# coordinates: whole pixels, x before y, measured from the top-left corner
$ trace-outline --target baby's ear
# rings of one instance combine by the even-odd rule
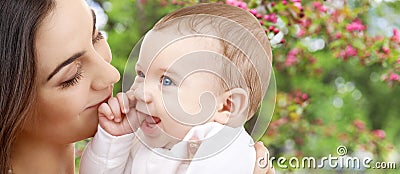
[[[241,88],[235,88],[225,92],[218,97],[220,97],[218,101],[218,109],[214,117],[214,121],[219,123],[221,124],[225,124],[234,127],[241,126],[245,122],[247,118],[248,102],[248,92]]]

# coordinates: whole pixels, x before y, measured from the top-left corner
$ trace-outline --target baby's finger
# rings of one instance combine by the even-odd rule
[[[127,96],[129,101],[129,108],[135,108],[136,106],[136,98],[134,94],[134,91],[132,90],[128,90],[126,93]]]
[[[99,117],[105,117],[109,120],[113,120],[114,118],[114,117],[110,108],[108,104],[107,103],[103,103],[99,106],[98,111]]]
[[[126,94],[121,92],[122,93],[118,93],[116,96],[116,97],[118,100],[120,107],[122,113],[125,114],[129,112],[129,100]]]
[[[117,99],[118,98],[113,97],[108,100],[108,105],[109,105],[114,116],[114,121],[116,122],[120,122],[122,120],[121,115],[121,111],[119,103]]]
[[[137,113],[136,109],[132,108],[134,109],[130,109],[130,111],[126,114],[127,120],[128,123],[130,128],[134,131],[136,131],[139,127],[139,122]]]

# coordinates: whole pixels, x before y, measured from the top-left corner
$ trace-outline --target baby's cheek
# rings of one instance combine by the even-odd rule
[[[174,125],[165,126],[169,129],[166,130],[164,129],[167,134],[172,137],[181,140],[184,138],[191,128],[191,127],[185,125],[179,122],[175,122]]]
[[[134,82],[130,88],[130,90],[134,90],[133,91],[137,89],[140,82],[139,78],[141,77],[136,76]]]
[[[193,93],[188,92],[185,94],[183,94],[178,97],[180,97],[179,99],[181,107],[184,111],[186,113],[191,115],[195,115],[195,114],[200,112],[201,110],[200,96],[201,97],[198,93],[197,95]]]

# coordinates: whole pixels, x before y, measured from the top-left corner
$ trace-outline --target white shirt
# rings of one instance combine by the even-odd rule
[[[187,134],[181,142],[173,146],[171,150],[159,148],[150,149],[140,142],[133,133],[126,135],[116,137],[109,134],[98,125],[98,131],[93,139],[86,147],[81,160],[80,171],[81,174],[96,174],[101,173],[124,174],[179,174],[183,173],[190,174],[252,174],[255,164],[256,154],[253,145],[253,140],[243,127],[233,128],[214,122],[210,122],[203,125],[193,127]],[[194,136],[204,141],[202,141],[192,161],[174,160],[169,157],[186,158],[189,156],[187,149],[190,145],[189,139]],[[159,154],[167,154],[167,157]]]

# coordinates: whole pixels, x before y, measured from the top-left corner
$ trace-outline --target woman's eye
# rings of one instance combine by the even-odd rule
[[[143,72],[142,71],[138,71],[137,74],[137,76],[144,78],[145,76]]]
[[[95,37],[92,38],[92,43],[95,44],[100,40],[105,38],[104,37],[103,34],[99,31],[98,30],[95,36]]]
[[[167,86],[174,85],[174,83],[172,79],[167,76],[163,76],[161,79],[161,81],[162,85]]]
[[[79,80],[83,77],[82,75],[82,71],[80,70],[78,70],[72,79],[70,79],[61,83],[61,89],[64,89],[75,85],[78,84]]]
[[[78,62],[77,65],[77,70],[73,77],[68,80],[65,81],[60,84],[61,89],[66,89],[66,88],[74,86],[78,84],[80,79],[82,79],[83,75],[82,65]]]

